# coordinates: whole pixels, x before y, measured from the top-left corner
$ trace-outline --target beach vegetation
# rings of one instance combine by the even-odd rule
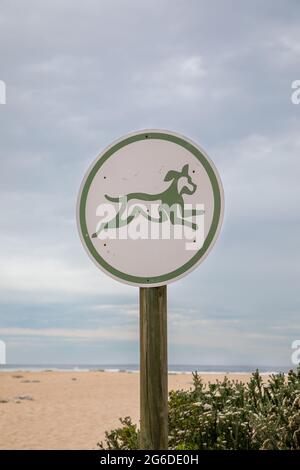
[[[169,450],[300,450],[300,367],[295,371],[291,370],[288,374],[279,373],[272,375],[264,381],[258,370],[252,374],[248,383],[227,379],[205,385],[197,372],[193,373],[193,387],[189,390],[178,390],[169,392]],[[139,446],[139,430],[129,417],[120,420],[121,427],[105,433],[105,441],[98,444],[100,449],[108,449],[137,450]]]

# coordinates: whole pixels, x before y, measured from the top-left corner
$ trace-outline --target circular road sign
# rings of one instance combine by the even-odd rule
[[[200,147],[189,139],[173,132],[162,130],[142,130],[123,137],[113,143],[100,154],[89,168],[81,184],[77,206],[77,223],[82,242],[88,254],[100,269],[113,278],[128,284],[143,287],[158,286],[167,284],[183,277],[197,267],[210,252],[220,231],[224,208],[224,198],[221,180],[214,164]]]

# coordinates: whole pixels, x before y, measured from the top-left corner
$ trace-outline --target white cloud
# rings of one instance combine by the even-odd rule
[[[145,70],[134,75],[133,80],[134,84],[139,86],[139,92],[144,92],[143,102],[151,102],[151,100],[161,100],[161,103],[165,103],[175,98],[188,99],[199,97],[204,93],[202,84],[202,80],[206,73],[202,56],[176,57],[178,56],[160,60],[155,66],[147,67]]]
[[[110,326],[109,328],[93,329],[92,330],[86,329],[75,329],[53,328],[42,328],[38,329],[32,328],[0,328],[0,333],[1,337],[7,336],[46,337],[53,337],[57,338],[61,337],[70,338],[96,339],[130,341],[136,341],[138,336],[138,332],[122,328],[118,328]]]
[[[183,60],[179,63],[180,69],[181,74],[187,79],[195,79],[202,78],[205,74],[205,69],[203,65],[203,60],[201,56],[192,56]]]
[[[258,221],[262,218],[272,218],[277,220],[279,225],[284,218],[297,215],[300,196],[300,187],[298,183],[300,140],[298,129],[292,125],[290,130],[275,135],[271,134],[252,134],[241,140],[226,144],[214,150],[219,157],[225,191],[226,212],[228,217],[244,217]]]
[[[40,296],[47,295],[46,299],[50,302],[59,299],[63,297],[75,299],[80,296],[94,295],[99,296],[103,294],[112,294],[116,292],[116,281],[113,280],[99,270],[95,273],[96,267],[83,267],[69,263],[63,258],[49,258],[45,256],[35,256],[33,252],[33,255],[3,256],[0,268],[0,288],[2,295],[13,297],[18,294],[28,293]],[[118,294],[126,293],[130,292],[130,288],[122,284],[118,283]],[[91,263],[87,258],[87,264]]]
[[[126,316],[134,318],[138,317],[139,313],[139,311],[136,304],[130,304],[114,303],[110,304],[102,303],[104,304],[99,304],[91,305],[89,309],[89,310],[97,313],[99,312],[103,312],[106,314],[108,310],[113,312],[117,310],[122,312],[122,314],[126,315]]]

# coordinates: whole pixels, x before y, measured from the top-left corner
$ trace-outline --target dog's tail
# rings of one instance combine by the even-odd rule
[[[119,202],[120,200],[120,198],[118,197],[112,197],[106,194],[105,197],[106,199],[112,202]]]

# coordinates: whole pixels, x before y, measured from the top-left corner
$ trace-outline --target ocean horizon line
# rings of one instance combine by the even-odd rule
[[[109,372],[116,372],[139,373],[139,364],[80,364],[76,363],[58,364],[53,363],[39,364],[30,364],[12,363],[10,364],[4,364],[0,365],[0,372],[19,371],[35,372],[40,371],[62,371],[86,372],[90,371]],[[285,366],[263,365],[258,366],[252,365],[215,365],[193,364],[169,364],[168,369],[168,374],[189,374],[196,371],[201,374],[248,374],[254,372],[258,369],[261,374],[268,374],[285,373],[296,366]]]

